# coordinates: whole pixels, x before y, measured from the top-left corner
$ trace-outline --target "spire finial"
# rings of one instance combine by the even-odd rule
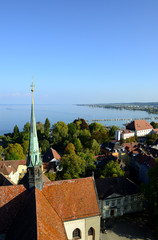
[[[32,85],[30,85],[32,93],[34,92],[34,89],[35,85],[33,85],[33,76],[32,79]]]

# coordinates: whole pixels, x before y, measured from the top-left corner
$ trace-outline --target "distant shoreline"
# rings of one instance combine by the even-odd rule
[[[123,103],[107,104],[77,104],[77,106],[85,106],[97,108],[115,109],[121,110],[125,109],[125,110],[142,111],[148,112],[150,115],[150,113],[153,114],[158,114],[158,102],[155,102],[151,103]]]

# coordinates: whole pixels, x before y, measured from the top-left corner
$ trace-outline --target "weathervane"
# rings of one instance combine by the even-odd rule
[[[32,79],[32,85],[30,85],[32,93],[34,92],[34,89],[35,85],[33,85],[33,76]]]

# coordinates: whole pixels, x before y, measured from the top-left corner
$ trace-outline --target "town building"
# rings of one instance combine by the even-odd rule
[[[44,154],[43,159],[43,170],[44,172],[48,172],[51,171],[56,172],[56,170],[59,170],[60,159],[61,157],[55,149],[51,148]]]
[[[7,160],[5,161],[0,161],[0,173],[4,174],[6,178],[7,177],[10,180],[16,184],[18,184],[19,180],[21,180],[23,178],[27,171],[26,162],[26,160]]]
[[[120,141],[122,139],[126,140],[127,139],[135,136],[136,137],[143,137],[149,134],[150,133],[156,133],[156,129],[154,132],[153,126],[145,120],[135,120],[130,123],[129,122],[126,126],[126,129],[122,130],[116,130],[115,135],[115,139],[116,141]]]
[[[135,136],[138,137],[142,137],[148,135],[153,130],[153,126],[145,120],[135,120],[130,123],[126,125],[126,129],[131,130],[135,132]]]
[[[100,240],[100,216],[97,196],[94,181],[92,177],[51,182],[44,183],[42,179],[42,163],[38,143],[34,110],[33,94],[34,88],[32,83],[32,102],[31,113],[30,136],[29,151],[27,161],[27,180],[25,185],[0,186],[0,239],[3,240],[47,240],[69,240],[73,239],[90,240]]]
[[[127,178],[123,177],[118,177],[114,178],[107,178],[97,179],[95,180],[96,184],[96,188],[98,193],[99,203],[100,212],[102,217],[102,222],[103,224],[104,220],[112,217],[121,216],[127,213],[137,212],[143,210],[143,205],[141,193],[140,188],[133,182]]]

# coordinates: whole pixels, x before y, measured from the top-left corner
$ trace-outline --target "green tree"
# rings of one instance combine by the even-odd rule
[[[22,146],[20,144],[16,143],[14,144],[10,144],[5,150],[5,160],[20,160],[25,159],[25,155],[24,155]]]
[[[82,151],[83,149],[82,143],[81,142],[79,138],[75,138],[74,141],[74,143],[75,149],[77,153]]]
[[[111,139],[115,138],[115,134],[116,130],[120,130],[119,129],[117,126],[113,125],[114,126],[111,126],[109,133],[110,138],[113,138]]]
[[[42,154],[46,153],[46,151],[50,148],[50,144],[48,140],[46,139],[42,140],[39,142],[39,145],[41,149]]]
[[[89,126],[91,134],[92,134],[92,138],[96,140],[99,144],[101,144],[109,140],[109,138],[107,134],[107,130],[105,128],[102,124],[98,123],[94,122],[96,123],[91,123]]]
[[[153,143],[157,138],[157,134],[151,133],[152,134],[148,134],[146,137],[146,141],[147,145],[152,145]]]
[[[85,120],[81,118],[80,118],[76,120],[74,120],[74,122],[77,126],[78,129],[85,130],[83,129],[89,130],[89,126]]]
[[[89,131],[85,129],[84,130],[80,130],[79,137],[84,148],[89,148],[91,145],[91,135],[90,131]]]
[[[30,123],[28,122],[24,125],[23,132],[28,133],[30,132]]]
[[[96,159],[94,158],[94,154],[87,149],[84,153],[82,152],[81,152],[78,154],[81,158],[82,159],[85,161],[85,176],[92,176],[92,172],[95,171],[96,167],[95,163]]]
[[[117,177],[124,176],[124,172],[120,167],[118,162],[110,161],[103,169],[101,172],[101,177],[106,177],[104,178],[109,177]]]
[[[52,134],[53,144],[58,144],[63,142],[68,136],[68,127],[64,122],[60,121],[56,123],[52,126]]]
[[[148,202],[150,217],[150,221],[155,230],[157,237],[158,237],[158,203],[158,157],[155,161],[156,164],[154,168],[151,167],[149,170],[148,174],[149,178],[149,183],[145,188],[144,194],[146,199]]]
[[[158,128],[158,123],[157,123],[153,121],[150,123],[152,125],[154,129]]]
[[[100,123],[94,122],[95,123],[91,123],[89,126],[90,132],[92,133],[98,131],[96,132],[101,131],[105,131],[105,135],[106,134],[106,130],[104,126]]]
[[[63,170],[62,171],[61,176],[62,174],[62,179],[63,179],[79,178],[83,173],[84,175],[85,169],[85,160],[73,153],[74,154],[67,154],[63,155],[63,157],[61,159],[61,166]]]
[[[44,124],[40,122],[37,122],[36,125],[37,133],[39,142],[41,140],[43,140],[44,130]]]
[[[73,138],[73,136],[76,132],[77,131],[77,127],[75,123],[69,123],[68,126],[68,134],[72,136]]]
[[[13,141],[15,142],[19,141],[20,134],[19,133],[19,129],[17,125],[14,126],[13,135]]]
[[[2,146],[0,146],[0,162],[2,159],[2,155],[4,152],[4,150]]]
[[[46,118],[44,125],[44,133],[46,138],[48,139],[50,135],[50,122],[48,118]]]
[[[55,181],[56,179],[56,173],[44,173],[50,181]]]
[[[66,153],[64,154],[74,154],[75,152],[75,147],[73,143],[69,143],[66,147],[64,152]]]
[[[24,140],[22,143],[23,151],[25,155],[28,154],[29,148],[29,140]]]
[[[98,155],[100,151],[100,145],[94,138],[92,141],[91,150],[95,153],[93,154]]]

